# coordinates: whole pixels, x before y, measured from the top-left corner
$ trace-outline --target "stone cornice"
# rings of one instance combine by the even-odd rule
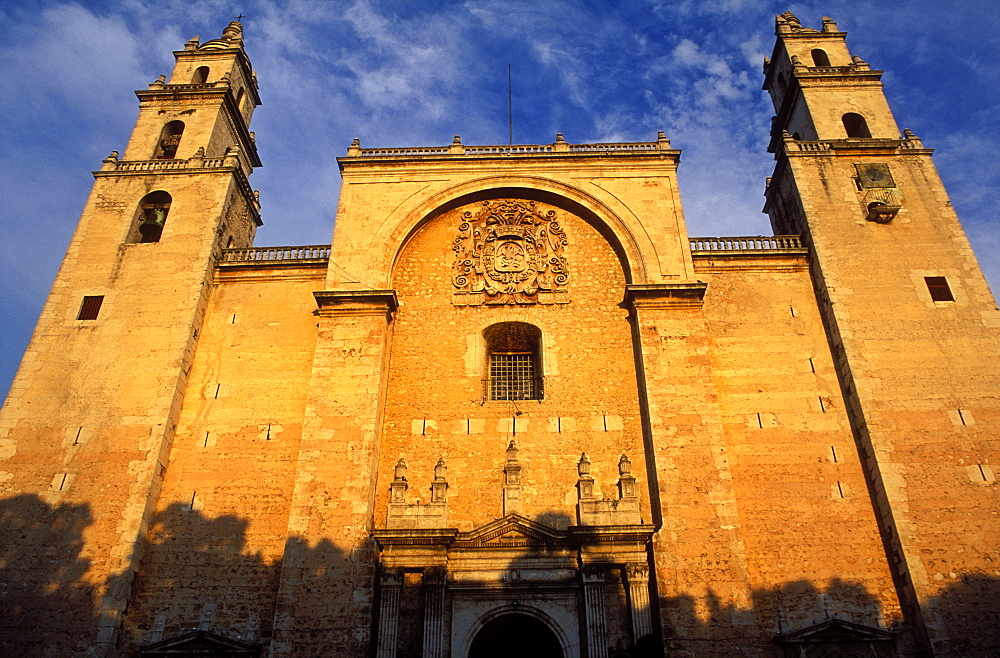
[[[626,302],[634,308],[660,309],[699,308],[703,305],[704,297],[708,284],[698,281],[693,282],[648,284],[627,284],[626,289]]]
[[[336,290],[332,291],[317,291],[313,293],[318,305],[318,313],[323,316],[340,316],[353,315],[358,316],[385,315],[388,321],[398,306],[398,301],[394,290]]]

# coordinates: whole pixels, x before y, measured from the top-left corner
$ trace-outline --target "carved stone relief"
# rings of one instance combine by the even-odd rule
[[[562,248],[568,244],[568,238],[557,221],[556,211],[537,209],[534,201],[514,199],[484,200],[478,207],[465,211],[452,247],[455,253],[453,268],[454,305],[552,304],[569,302],[569,268]]]

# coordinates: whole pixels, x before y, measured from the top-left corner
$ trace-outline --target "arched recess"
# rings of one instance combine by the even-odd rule
[[[856,113],[847,113],[842,116],[842,121],[848,138],[871,138],[872,136],[869,128],[867,122],[864,117]]]
[[[822,49],[817,49],[811,50],[811,56],[815,67],[830,67],[831,65],[828,54]]]
[[[165,124],[162,130],[152,159],[172,159],[176,157],[176,153],[183,133],[186,125],[180,120],[174,120]]]
[[[159,241],[170,210],[172,199],[171,195],[163,190],[158,190],[145,195],[139,202],[127,242],[151,243]]]
[[[560,646],[563,657],[573,656],[573,649],[564,629],[548,614],[532,605],[513,603],[493,609],[481,616],[470,626],[466,635],[463,639],[458,655],[469,656],[478,635],[482,631],[492,623],[499,619],[513,615],[521,615],[536,620],[551,632]],[[524,653],[526,658],[533,654]]]
[[[468,181],[432,195],[414,207],[398,207],[373,235],[369,243],[371,251],[362,257],[374,265],[375,271],[388,274],[385,285],[390,286],[398,257],[411,237],[425,224],[451,209],[481,200],[497,198],[522,198],[544,202],[574,213],[590,224],[608,241],[621,263],[627,283],[646,283],[657,277],[659,264],[656,251],[650,238],[636,216],[622,203],[614,208],[578,188],[554,180],[537,177],[497,176]],[[339,264],[344,265],[348,259],[335,259]]]
[[[202,84],[206,83],[210,71],[209,67],[205,66],[199,66],[195,71],[192,80],[192,84]]]

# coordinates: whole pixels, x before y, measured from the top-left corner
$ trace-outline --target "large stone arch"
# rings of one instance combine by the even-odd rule
[[[508,614],[518,614],[532,617],[542,622],[556,637],[566,658],[576,655],[579,650],[579,645],[571,640],[567,632],[558,621],[545,611],[533,605],[521,603],[510,603],[493,608],[481,615],[455,638],[456,643],[452,650],[457,649],[457,654],[453,652],[453,655],[468,655],[474,641],[479,632],[491,621]]]
[[[382,273],[383,285],[390,286],[396,261],[411,236],[425,224],[449,209],[482,199],[503,196],[512,196],[538,200],[563,208],[580,216],[598,230],[608,241],[618,256],[628,283],[647,283],[658,278],[657,254],[652,241],[638,219],[628,207],[610,195],[608,199],[602,200],[574,186],[547,178],[531,176],[488,176],[458,184],[411,203],[404,202],[389,215],[372,237],[368,257],[372,266],[369,270]]]

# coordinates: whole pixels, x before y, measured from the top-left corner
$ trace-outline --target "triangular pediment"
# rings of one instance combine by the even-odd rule
[[[511,514],[484,525],[467,533],[462,533],[458,536],[457,541],[468,546],[497,547],[535,545],[543,544],[548,545],[566,542],[566,534],[522,516]]]
[[[784,644],[815,644],[881,642],[894,640],[894,633],[886,630],[839,619],[830,619],[800,630],[780,635],[776,638],[777,642]]]
[[[242,656],[253,657],[258,655],[258,646],[227,638],[205,630],[197,630],[179,636],[154,643],[140,649],[140,656],[196,656],[200,655],[209,656]]]

